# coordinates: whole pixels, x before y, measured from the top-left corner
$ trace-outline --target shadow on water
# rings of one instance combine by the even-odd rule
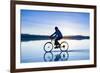
[[[53,52],[45,52],[43,57],[45,62],[60,61],[67,61],[69,57],[69,55],[67,51],[62,52],[58,51],[60,52],[55,52],[51,51]]]

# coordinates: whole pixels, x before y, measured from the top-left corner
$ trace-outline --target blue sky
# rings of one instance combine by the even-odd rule
[[[51,35],[55,30],[54,31],[55,26],[59,26],[58,27],[64,36],[65,35],[89,35],[89,19],[90,21],[89,15],[90,17],[89,13],[71,12],[61,12],[51,11],[47,11],[31,10],[21,10],[21,33],[30,34],[45,35]]]

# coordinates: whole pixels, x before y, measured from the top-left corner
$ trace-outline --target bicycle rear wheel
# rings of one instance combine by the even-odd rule
[[[53,47],[53,44],[51,42],[47,42],[46,44],[45,42],[44,49],[47,53],[48,52],[52,51]]]
[[[66,41],[62,41],[64,42],[61,42],[60,50],[63,51],[68,51],[69,46],[67,42]]]

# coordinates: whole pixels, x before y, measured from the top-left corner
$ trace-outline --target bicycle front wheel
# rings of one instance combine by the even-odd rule
[[[61,51],[68,51],[69,46],[67,42],[66,41],[62,41],[64,42],[61,42],[61,48],[60,46]]]
[[[44,46],[44,49],[47,53],[48,52],[52,51],[53,47],[53,44],[51,42],[47,42]]]

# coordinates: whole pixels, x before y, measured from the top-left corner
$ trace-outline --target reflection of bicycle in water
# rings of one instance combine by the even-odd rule
[[[69,57],[69,55],[67,51],[65,52],[45,52],[44,56],[44,60],[45,62],[58,61],[67,61]],[[55,54],[56,53],[58,54]]]
[[[44,46],[44,48],[45,52],[49,52],[53,50],[54,46],[53,41],[52,43],[53,40],[50,41],[52,42],[46,42]],[[63,41],[59,44],[61,45],[57,48],[60,48],[61,51],[68,51],[69,46],[67,42],[65,41]]]

